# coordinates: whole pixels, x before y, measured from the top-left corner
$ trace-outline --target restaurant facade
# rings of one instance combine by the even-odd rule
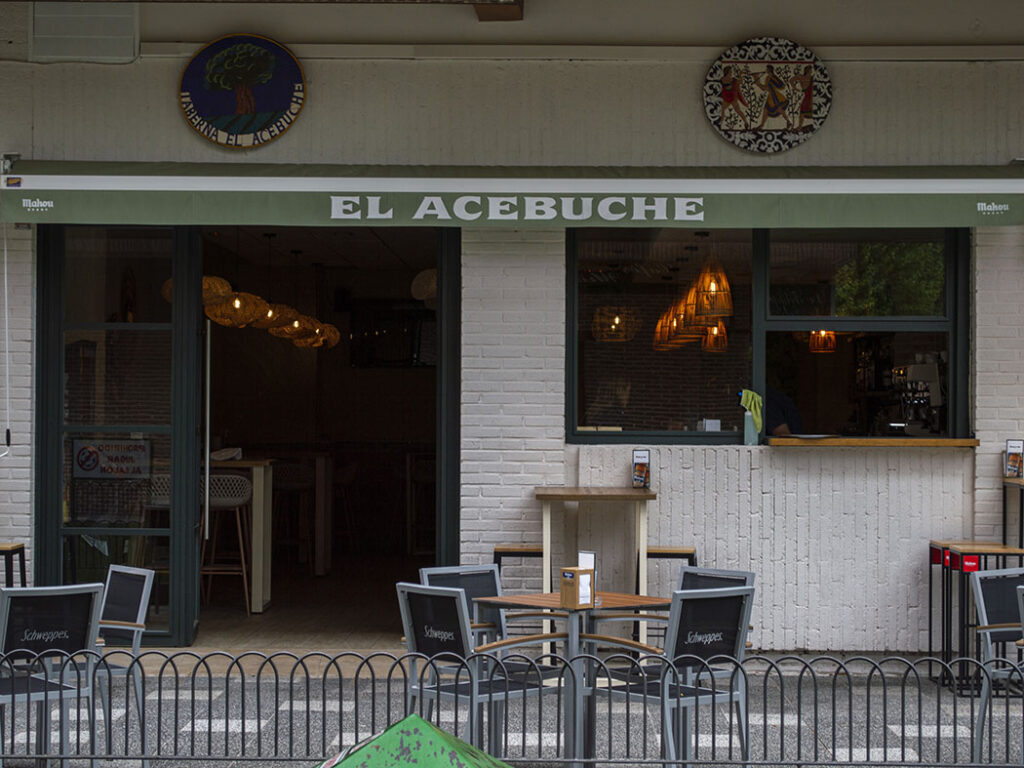
[[[4,225],[6,379],[12,447],[0,461],[0,538],[27,542],[34,583],[60,583],[97,551],[163,567],[166,643],[189,644],[199,619],[198,488],[205,450],[259,441],[259,419],[389,435],[393,421],[424,424],[403,459],[430,452],[434,500],[429,557],[442,564],[491,562],[494,546],[541,543],[540,486],[629,486],[634,449],[651,451],[648,546],[694,547],[699,564],[756,572],[754,646],[766,650],[925,651],[938,593],[930,580],[929,540],[1018,541],[1016,513],[1005,523],[1002,481],[1005,440],[1024,437],[1020,392],[1024,367],[1024,105],[1024,44],[1012,37],[1024,14],[1014,3],[877,5],[877,13],[848,18],[841,3],[799,2],[775,10],[751,3],[687,3],[524,0],[520,20],[495,20],[487,4],[75,4],[63,18],[52,3],[2,3],[0,213]],[[256,352],[235,352],[222,398],[244,423],[215,447],[204,441],[204,284],[212,266],[232,274],[248,249],[259,288],[300,302],[287,259],[307,260],[311,243],[333,243],[308,267],[323,286],[367,232],[380,261],[399,253],[410,278],[435,268],[434,302],[373,315],[352,286],[310,290],[309,299],[338,326],[346,363],[318,366],[316,407],[274,388],[286,410],[272,409],[268,384],[246,385]],[[187,90],[189,65],[212,43],[237,36],[271,40],[299,63],[286,102],[261,128],[241,132],[203,117],[201,90]],[[599,584],[631,591],[637,578],[631,509],[584,503],[556,511],[554,564],[575,562],[575,547],[598,552]],[[361,420],[346,388],[398,364],[387,348],[358,340],[411,319],[435,336],[404,359],[424,379],[399,395],[404,411]],[[505,589],[540,586],[539,559],[503,564]],[[650,558],[648,592],[669,591],[678,561]],[[157,465],[171,478],[170,501],[162,512],[148,501]],[[95,445],[119,480],[99,478],[78,457]],[[759,393],[751,414],[761,433],[745,437],[744,389]],[[373,518],[370,495],[344,514]],[[89,50],[84,30],[102,30],[105,48]],[[303,371],[310,359],[296,352],[279,365]],[[416,262],[400,249],[416,233]],[[356,476],[345,493],[380,481]],[[335,481],[353,463],[334,459]],[[293,235],[306,249],[278,246]]]

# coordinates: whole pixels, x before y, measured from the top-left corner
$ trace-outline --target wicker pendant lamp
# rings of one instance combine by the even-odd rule
[[[267,232],[263,234],[267,241],[267,263],[268,285],[268,306],[265,314],[249,323],[252,328],[268,329],[287,325],[295,320],[298,316],[298,311],[287,305],[270,301],[271,275],[270,263],[271,259],[271,242],[277,233]]]
[[[214,322],[227,327],[242,328],[247,326],[266,314],[268,310],[268,305],[266,301],[257,295],[245,292],[235,291],[226,298],[216,303],[204,307],[205,314]]]
[[[267,313],[267,304],[265,300],[254,294],[237,290],[230,293],[219,301],[212,302],[204,306],[204,311],[207,317],[214,322],[226,327],[243,328]],[[239,228],[236,226],[235,259],[236,270],[240,250],[239,243]]]
[[[716,326],[708,327],[702,343],[702,350],[709,352],[725,352],[728,347],[727,333],[724,324],[720,320]]]
[[[636,312],[631,308],[624,306],[603,306],[596,309],[592,320],[591,329],[594,339],[600,342],[627,342],[634,338],[640,326],[640,320]]]
[[[331,324],[326,324],[324,327],[324,339],[323,346],[326,350],[332,348],[340,342],[341,335],[337,327]]]
[[[314,318],[300,314],[297,318],[287,325],[268,329],[268,332],[276,337],[294,340],[299,338],[316,336],[316,329],[319,325],[318,321]]]
[[[834,331],[821,330],[811,331],[809,339],[809,351],[812,353],[832,353],[836,351],[837,341]]]
[[[325,340],[324,329],[324,324],[320,322],[317,318],[309,317],[312,327],[312,333],[307,335],[303,335],[292,339],[295,346],[303,348],[318,348],[322,346]]]
[[[710,259],[705,265],[698,277],[695,286],[695,318],[720,318],[732,316],[733,312],[733,305],[729,283],[722,267],[714,259]]]

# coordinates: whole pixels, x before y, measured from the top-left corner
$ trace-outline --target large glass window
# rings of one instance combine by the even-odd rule
[[[617,439],[604,433],[633,433],[646,438],[698,442],[740,442],[743,413],[738,394],[748,387],[764,394],[765,434],[962,437],[956,391],[957,355],[967,344],[958,334],[958,266],[964,257],[958,232],[938,229],[781,230],[638,230],[578,229],[570,238],[570,260],[574,274],[575,386],[569,409],[569,434],[579,440]]]
[[[61,506],[46,513],[58,515],[62,553],[60,576],[64,582],[103,581],[111,564],[145,567],[157,571],[147,631],[167,631],[170,612],[170,544],[172,532],[170,478],[172,431],[172,270],[175,240],[171,228],[87,227],[64,228],[62,353]],[[194,527],[184,525],[190,537]]]
[[[578,290],[577,355],[577,429],[581,432],[692,432],[719,433],[740,430],[743,413],[736,408],[738,391],[751,385],[751,234],[750,230],[702,232],[664,229],[660,230],[582,230],[577,235],[576,279]]]

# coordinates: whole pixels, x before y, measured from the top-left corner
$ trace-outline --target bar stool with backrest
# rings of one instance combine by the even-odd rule
[[[252,494],[252,484],[249,478],[241,474],[219,473],[210,475],[209,483],[210,535],[209,540],[204,539],[201,549],[200,577],[205,577],[204,583],[205,601],[210,602],[213,577],[221,575],[241,576],[246,614],[250,615],[249,569],[249,551],[251,539],[251,526],[250,521]],[[233,512],[234,528],[237,537],[237,548],[226,552],[218,540],[221,534],[223,518]]]

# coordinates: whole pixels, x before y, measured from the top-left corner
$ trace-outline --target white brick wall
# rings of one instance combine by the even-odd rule
[[[971,449],[785,448],[730,446],[652,446],[652,485],[660,497],[649,505],[649,545],[695,545],[700,565],[755,571],[757,592],[752,640],[758,649],[783,650],[798,649],[919,652],[927,648],[928,591],[927,542],[930,538],[962,538],[972,493],[973,457]],[[580,446],[579,483],[609,486],[627,484],[632,445]],[[605,561],[626,560],[632,547],[628,511],[623,505],[616,518],[605,516],[589,528],[581,525],[581,539]],[[677,564],[651,560],[648,590],[665,595],[677,578]]]
[[[975,310],[972,344],[973,389],[974,393],[973,426],[980,444],[977,450],[977,476],[975,481],[974,532],[977,539],[996,540],[1002,537],[1001,508],[1002,455],[1006,439],[1024,437],[1024,293],[1024,227],[979,228],[974,234],[975,265],[973,302]],[[1018,500],[1017,492],[1011,490],[1008,499],[1011,542],[1016,540]]]
[[[701,564],[755,571],[758,585],[754,641],[758,648],[919,652],[927,648],[928,604],[927,540],[969,537],[974,488],[974,452],[970,449],[796,449],[732,446],[652,446],[654,485],[660,496],[650,507],[649,545],[695,545]],[[464,563],[489,562],[494,544],[540,543],[540,509],[532,494],[536,484],[622,485],[628,482],[631,445],[573,446],[564,443],[564,245],[562,232],[465,231],[463,235],[462,554]],[[599,551],[599,582],[605,588],[632,589],[634,576],[631,512],[627,505],[601,504],[556,511],[555,565],[573,561],[562,543],[576,537],[582,547]],[[540,586],[539,562],[531,560],[502,567],[505,588]],[[676,563],[651,561],[649,590],[666,593],[677,576]]]
[[[5,237],[8,266],[9,329],[10,347],[10,395],[12,446],[10,454],[0,459],[0,541],[22,541],[27,543],[28,574],[31,583],[33,551],[33,490],[34,348],[35,265],[32,246],[34,231],[17,229],[11,224],[0,224],[0,237]],[[2,274],[0,275],[0,422],[6,421],[4,410],[5,396]],[[0,423],[0,445],[2,445],[2,430],[8,425]]]
[[[489,562],[494,544],[540,543],[539,519],[532,498],[534,485],[564,483],[565,244],[563,231],[496,231],[467,229],[462,232],[462,423],[461,454],[462,498],[461,502],[462,556],[464,563]],[[515,577],[517,566],[513,565],[507,575]]]

